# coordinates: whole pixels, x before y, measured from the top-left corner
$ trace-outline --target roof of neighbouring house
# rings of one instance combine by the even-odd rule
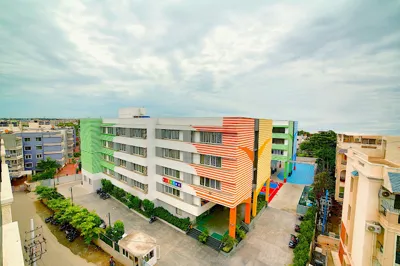
[[[123,248],[129,252],[130,253],[136,256],[143,256],[149,253],[156,245],[156,239],[142,232],[138,231],[130,231],[129,233],[118,242],[119,246]]]
[[[395,193],[400,193],[400,173],[390,172],[388,172],[389,179],[392,187],[392,192]]]
[[[359,175],[358,171],[353,171],[350,173],[354,176],[358,176]]]

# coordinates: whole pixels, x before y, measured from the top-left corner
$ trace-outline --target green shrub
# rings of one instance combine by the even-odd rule
[[[158,207],[154,209],[154,215],[160,218],[177,227],[185,231],[187,230],[190,224],[190,219],[188,218],[179,218],[175,216],[170,213],[165,209],[161,207]]]
[[[315,215],[316,211],[315,207],[309,208],[304,216],[304,220],[300,223],[300,232],[298,236],[299,240],[299,244],[295,247],[294,252],[293,264],[296,266],[304,266],[309,260],[310,244],[312,240],[314,234],[315,226]]]
[[[113,190],[114,186],[111,181],[110,181],[106,179],[103,179],[101,180],[102,188],[105,192],[112,194],[111,193]]]
[[[141,209],[142,201],[137,197],[132,197],[134,198],[130,199],[131,204],[132,202],[133,208],[133,209],[137,210]]]
[[[154,203],[149,200],[145,199],[144,199],[142,203],[144,210],[148,215],[152,215],[154,212]]]
[[[236,237],[242,239],[244,239],[246,236],[246,232],[244,230],[240,229],[240,228],[237,224],[236,229]]]
[[[223,251],[227,253],[230,252],[235,245],[236,243],[237,245],[237,241],[236,239],[232,237],[227,234],[225,235],[224,235],[222,239],[223,247]]]
[[[81,155],[81,153],[79,152],[74,152],[74,157],[80,157]]]
[[[198,240],[202,243],[206,243],[209,236],[209,232],[208,229],[206,229],[199,235]]]

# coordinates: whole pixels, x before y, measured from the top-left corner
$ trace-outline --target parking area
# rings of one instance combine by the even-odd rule
[[[163,223],[159,221],[151,224],[146,220],[127,209],[124,205],[113,199],[102,200],[96,193],[89,194],[84,192],[84,188],[79,184],[74,184],[73,189],[74,203],[82,205],[90,210],[94,210],[108,223],[107,213],[110,213],[112,223],[117,220],[123,220],[127,232],[132,229],[141,231],[157,239],[157,243],[160,245],[161,255],[158,265],[164,266],[207,265],[228,265],[232,266],[257,265],[289,265],[292,261],[293,254],[292,250],[288,248],[288,243],[290,235],[293,231],[293,227],[296,221],[296,216],[292,213],[272,208],[268,208],[256,222],[255,229],[249,233],[241,248],[237,250],[235,254],[228,258],[208,247]],[[59,187],[59,192],[63,194],[67,197],[70,197],[69,184],[65,184]]]

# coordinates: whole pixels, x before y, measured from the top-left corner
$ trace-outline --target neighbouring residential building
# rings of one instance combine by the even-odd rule
[[[32,172],[24,169],[24,160],[23,149],[22,138],[15,133],[7,130],[6,129],[4,133],[0,133],[0,138],[4,140],[5,155],[4,153],[5,158],[4,162],[8,165],[9,169],[9,175],[11,179],[15,178],[19,178],[31,174]]]
[[[297,143],[298,121],[288,121],[274,120],[272,134],[273,138],[272,143],[272,162],[271,164],[273,173],[277,168],[283,168],[284,172],[284,182],[286,182],[288,176],[290,176],[294,168],[294,162],[296,161],[297,153]]]
[[[345,187],[347,160],[347,156],[346,154],[349,148],[355,148],[359,150],[382,150],[382,136],[369,136],[358,134],[351,134],[338,134],[337,137],[336,160],[335,178],[336,182],[335,191],[335,197],[336,201],[341,202],[343,201]]]
[[[304,141],[309,139],[309,136],[305,135],[297,135],[297,140],[296,149],[299,150],[301,143],[305,142]]]
[[[36,167],[39,160],[44,160],[49,157],[55,160],[62,166],[66,164],[68,156],[68,143],[66,138],[67,134],[65,130],[25,130],[18,134],[22,139],[23,144],[24,156],[25,170],[31,170],[34,174],[37,170]]]
[[[366,137],[363,145],[372,147],[367,148],[359,147],[355,145],[348,148],[344,154],[347,158],[343,203],[340,237],[339,257],[342,265],[362,266],[369,265],[376,265],[387,266],[400,265],[400,148],[400,137],[383,136],[377,139],[370,137]],[[359,141],[363,142],[362,137]]]
[[[119,110],[119,117],[115,119],[81,119],[81,152],[83,185],[93,191],[101,186],[100,179],[108,179],[115,185],[136,196],[153,201],[156,206],[161,206],[177,217],[188,217],[192,220],[217,204],[230,208],[229,234],[235,237],[236,214],[238,205],[244,203],[246,207],[245,223],[250,223],[251,206],[255,217],[257,209],[257,197],[266,182],[269,190],[272,137],[272,120],[237,117],[197,118],[151,118],[145,115],[144,108],[124,108]]]
[[[6,164],[6,154],[5,143],[3,139],[0,139],[0,156],[1,194],[1,211],[2,213],[0,217],[1,229],[1,234],[2,240],[0,247],[2,250],[2,265],[7,266],[24,266],[24,259],[22,249],[22,245],[19,230],[18,222],[13,222],[12,217],[11,206],[13,202],[13,196],[10,179],[9,172],[8,164]]]

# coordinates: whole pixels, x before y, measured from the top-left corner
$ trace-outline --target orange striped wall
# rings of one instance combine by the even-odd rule
[[[192,186],[195,190],[198,197],[218,204],[232,208],[238,205],[251,196],[253,172],[253,163],[250,155],[254,148],[254,119],[250,118],[230,117],[224,117],[222,127],[211,127],[203,126],[199,127],[193,126],[197,131],[218,132],[222,132],[222,145],[199,144],[199,143],[192,144],[196,147],[198,154],[211,155],[222,157],[222,168],[216,168],[192,164],[191,166],[195,168],[197,175],[221,181],[221,191],[218,191],[197,186]]]

